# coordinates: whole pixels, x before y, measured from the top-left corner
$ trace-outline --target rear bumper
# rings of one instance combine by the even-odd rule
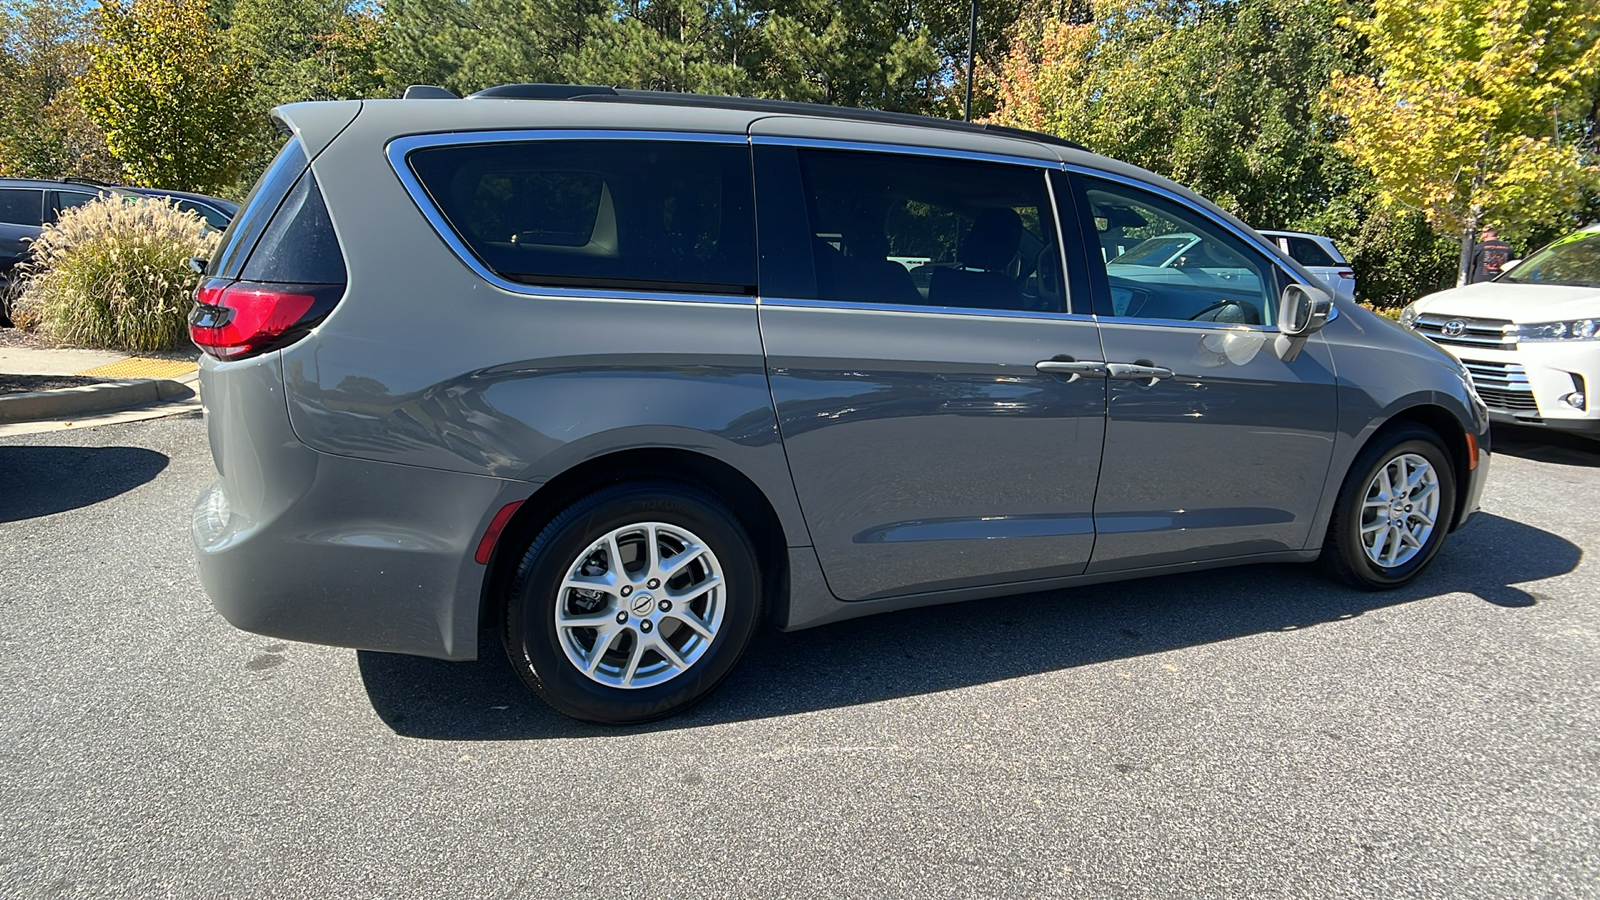
[[[476,656],[479,602],[486,568],[473,560],[477,542],[499,506],[528,494],[528,485],[493,478],[352,459],[313,450],[299,442],[290,428],[275,356],[238,363],[205,363],[201,372],[213,453],[220,476],[195,502],[192,530],[202,585],[223,617],[242,630],[289,640],[451,659],[470,659]]]

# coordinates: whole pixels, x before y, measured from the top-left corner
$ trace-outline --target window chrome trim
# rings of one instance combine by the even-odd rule
[[[1031,319],[1093,323],[1097,320],[1093,315],[1073,313],[1059,313],[1018,310],[993,310],[980,308],[878,303],[859,301],[842,301],[771,297],[762,297],[759,304],[763,307],[811,309],[827,309],[845,311],[888,312],[948,316],[1018,319]]]
[[[760,146],[783,146],[800,148],[847,150],[922,156],[1029,166],[1046,170],[1060,170],[1064,164],[1058,159],[1047,159],[907,144],[781,136],[777,135],[753,135],[750,139],[752,144]]]
[[[616,288],[578,288],[531,285],[506,279],[489,269],[451,227],[407,163],[410,152],[426,148],[496,143],[517,143],[551,140],[638,140],[736,144],[748,144],[746,135],[712,132],[681,132],[617,129],[534,129],[470,132],[448,132],[410,135],[393,139],[386,145],[385,154],[398,179],[431,227],[464,265],[489,284],[508,293],[552,299],[642,300],[752,306],[758,303],[755,295],[632,290]]]

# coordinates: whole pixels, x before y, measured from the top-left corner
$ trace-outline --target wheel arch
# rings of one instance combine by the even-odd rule
[[[480,628],[497,622],[525,548],[560,511],[582,497],[610,485],[645,479],[665,479],[692,483],[722,500],[739,519],[755,546],[767,602],[762,614],[770,620],[779,617],[788,600],[788,540],[774,505],[758,485],[737,468],[710,455],[673,447],[646,447],[621,450],[586,460],[565,470],[538,487],[519,507],[497,539],[489,560],[479,607]]]

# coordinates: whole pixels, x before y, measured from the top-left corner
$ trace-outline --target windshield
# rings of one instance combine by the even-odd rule
[[[1547,246],[1499,278],[1501,282],[1528,284],[1543,284],[1600,287],[1600,231],[1585,231],[1566,236]]]

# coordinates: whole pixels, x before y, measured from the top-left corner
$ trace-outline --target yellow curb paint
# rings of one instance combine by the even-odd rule
[[[182,360],[169,360],[133,357],[122,361],[90,369],[76,374],[88,376],[96,376],[112,378],[172,378],[195,371],[198,367],[195,362]]]

